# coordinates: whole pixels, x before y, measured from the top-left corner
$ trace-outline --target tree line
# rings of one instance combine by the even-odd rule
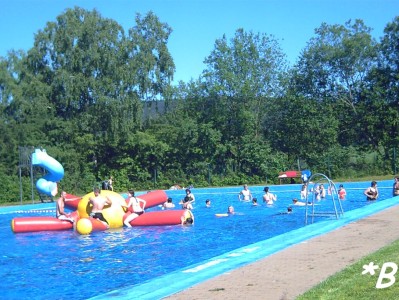
[[[172,85],[175,66],[167,45],[173,29],[151,12],[136,15],[132,27],[125,31],[116,21],[102,17],[99,12],[75,7],[64,12],[35,34],[33,47],[26,51],[10,50],[6,57],[0,57],[0,191],[0,203],[19,199],[19,146],[42,147],[63,165],[66,175],[59,185],[70,193],[87,193],[95,185],[112,175],[115,180],[116,190],[166,188],[174,184],[201,186],[235,185],[245,183],[276,183],[279,171],[305,169],[326,174],[331,177],[373,174],[395,174],[397,165],[399,101],[399,16],[388,23],[379,41],[372,37],[370,28],[361,20],[348,21],[344,24],[321,24],[291,67],[276,38],[266,33],[257,33],[239,28],[231,38],[223,36],[215,41],[213,49],[205,59],[205,69],[197,79]],[[24,189],[30,190],[30,168],[21,168]],[[31,194],[25,193],[24,198],[29,199]]]

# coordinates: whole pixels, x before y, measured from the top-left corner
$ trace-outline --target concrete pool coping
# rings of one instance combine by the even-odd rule
[[[362,208],[347,212],[338,220],[328,220],[309,225],[270,239],[246,246],[180,270],[164,275],[142,284],[112,291],[108,293],[91,298],[97,299],[174,299],[293,299],[311,287],[364,256],[375,251],[399,238],[398,197],[367,205]]]

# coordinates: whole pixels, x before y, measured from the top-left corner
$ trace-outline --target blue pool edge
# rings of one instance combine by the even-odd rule
[[[312,224],[303,227],[272,238],[248,245],[223,254],[204,261],[164,275],[137,285],[130,286],[116,290],[90,298],[92,300],[108,299],[112,298],[117,299],[161,299],[179,292],[204,281],[238,268],[265,258],[275,253],[291,246],[332,231],[345,225],[377,213],[399,204],[397,197],[378,202],[347,212],[338,219],[330,219]]]

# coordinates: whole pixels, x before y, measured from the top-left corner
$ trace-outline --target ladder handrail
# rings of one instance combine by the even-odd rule
[[[338,203],[340,207],[337,207],[335,196],[338,196],[338,191],[334,182],[328,178],[325,174],[320,173],[312,174],[307,183],[313,183],[313,187],[315,187],[322,183],[328,183],[328,189],[331,193],[331,199],[333,204],[334,210],[333,212],[315,212],[315,197],[314,188],[309,190],[309,185],[307,186],[306,199],[305,223],[306,226],[308,223],[308,214],[309,216],[308,210],[311,202],[312,209],[310,214],[311,218],[311,223],[314,223],[314,216],[326,216],[335,215],[336,219],[339,219],[340,216],[344,214],[343,208],[342,206],[341,199],[337,198]],[[312,202],[308,201],[309,191],[312,191]]]

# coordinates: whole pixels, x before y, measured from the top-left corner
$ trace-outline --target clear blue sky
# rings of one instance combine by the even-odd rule
[[[373,36],[379,40],[387,23],[392,21],[399,12],[399,0],[233,0],[48,0],[0,0],[0,56],[6,56],[8,51],[12,49],[22,49],[26,51],[33,46],[34,35],[40,29],[44,29],[48,21],[55,21],[57,16],[63,13],[65,9],[77,6],[90,10],[96,8],[103,17],[110,18],[116,21],[126,29],[135,26],[134,18],[137,11],[143,15],[151,10],[164,22],[170,25],[173,29],[168,46],[176,65],[175,82],[182,80],[186,82],[192,78],[196,80],[205,68],[203,62],[213,49],[215,40],[222,37],[224,33],[229,40],[234,36],[235,31],[239,28],[256,33],[272,34],[279,40],[282,48],[290,62],[294,63],[310,38],[314,36],[314,30],[320,26],[323,21],[329,24],[343,24],[350,19],[362,19],[368,27],[373,28]]]

